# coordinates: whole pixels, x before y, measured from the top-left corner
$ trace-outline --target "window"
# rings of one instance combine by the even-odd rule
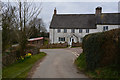
[[[64,29],[64,33],[67,33],[67,29]]]
[[[83,38],[80,38],[81,43],[83,40]]]
[[[59,37],[59,41],[65,41],[65,37]]]
[[[75,33],[75,29],[71,29],[71,33]]]
[[[86,33],[89,33],[89,29],[86,29]]]
[[[57,32],[60,33],[61,31],[61,29],[58,29]]]
[[[103,31],[108,31],[108,26],[103,26]]]
[[[82,33],[82,29],[79,29],[79,33]]]
[[[118,25],[118,28],[120,28],[120,25]]]

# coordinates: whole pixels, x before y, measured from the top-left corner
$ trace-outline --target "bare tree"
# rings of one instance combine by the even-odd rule
[[[29,26],[32,28],[30,28],[31,30],[30,31],[32,32],[31,35],[32,33],[31,37],[37,37],[41,36],[41,32],[45,32],[43,33],[47,32],[46,28],[41,18],[35,18],[29,22]]]
[[[15,20],[14,19],[16,15],[15,16],[15,11],[16,11],[15,7],[10,5],[2,4],[2,29],[3,27],[2,36],[3,36],[2,39],[3,45],[2,43],[3,49],[2,48],[3,52],[8,48],[10,48],[11,45],[13,41],[13,35],[15,38],[14,32],[13,34],[13,29],[15,26]]]
[[[20,0],[18,2],[17,1],[15,6],[11,6],[9,2],[8,1],[8,5],[4,5],[3,8],[4,8],[3,11],[3,20],[2,18],[3,25],[1,26],[4,26],[3,29],[4,34],[3,35],[4,37],[3,38],[5,42],[3,43],[6,44],[10,44],[11,40],[10,39],[14,38],[12,37],[16,38],[17,41],[19,45],[18,51],[19,49],[19,57],[22,56],[24,56],[27,42],[27,39],[30,38],[30,37],[33,33],[30,27],[32,27],[29,24],[31,20],[34,20],[32,19],[37,18],[40,13],[42,9],[41,6],[41,2],[40,5],[36,7],[34,3],[30,2],[27,2],[27,0],[22,1]],[[10,31],[11,29],[14,30],[14,35],[9,34],[12,32]],[[8,7],[5,7],[6,6]]]
[[[17,15],[18,13],[18,17],[16,17],[17,24],[16,24],[19,30],[20,31],[16,32],[17,36],[17,39],[19,43],[20,56],[23,56],[25,53],[26,46],[27,42],[27,40],[30,36],[32,32],[31,31],[27,31],[26,28],[26,26],[30,21],[31,20],[35,17],[38,18],[36,17],[40,14],[42,7],[41,9],[41,5],[40,3],[40,7],[36,7],[35,5],[31,5],[34,3],[30,2],[27,2],[27,0],[24,0],[24,2],[20,2],[22,1],[20,0],[18,1],[16,6],[17,6],[18,11]]]

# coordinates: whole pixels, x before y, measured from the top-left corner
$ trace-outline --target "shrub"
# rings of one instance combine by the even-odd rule
[[[72,47],[82,47],[82,43],[78,42],[77,43],[73,42],[72,45]]]
[[[83,52],[85,53],[86,57],[87,69],[92,70],[94,70],[98,67],[102,67],[113,64],[116,64],[116,66],[119,66],[120,62],[119,60],[120,56],[120,29],[116,29],[109,31],[105,32],[97,33],[90,34],[85,36],[83,40]]]

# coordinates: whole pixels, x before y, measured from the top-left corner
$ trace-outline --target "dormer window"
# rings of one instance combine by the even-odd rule
[[[57,32],[60,33],[61,31],[61,29],[57,29]]]

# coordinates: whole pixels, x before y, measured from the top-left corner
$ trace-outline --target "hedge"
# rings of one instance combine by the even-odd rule
[[[83,45],[82,43],[83,47],[82,45],[83,49],[83,53],[85,53],[86,57],[87,69],[90,70],[94,70],[99,67],[102,67],[110,65],[115,65],[118,69],[120,66],[120,59],[119,61],[120,57],[120,29],[114,29],[109,31],[103,32],[90,34],[86,35],[83,39]]]

